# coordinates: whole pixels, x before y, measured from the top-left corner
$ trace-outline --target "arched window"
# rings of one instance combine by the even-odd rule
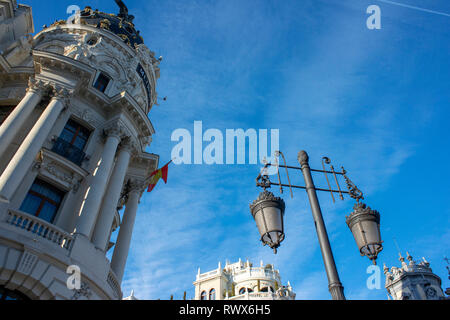
[[[206,300],[206,291],[204,291],[201,293],[200,300]]]
[[[240,289],[239,292],[240,295],[245,294],[246,290],[246,288],[244,287]]]
[[[259,291],[262,292],[268,292],[269,291],[268,287],[264,287]]]
[[[209,293],[209,300],[216,300],[216,293],[215,289],[211,289]]]
[[[253,289],[249,288],[247,288],[247,292],[249,293],[253,293]]]

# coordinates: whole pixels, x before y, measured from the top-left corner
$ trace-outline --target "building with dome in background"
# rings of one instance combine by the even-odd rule
[[[400,254],[401,267],[393,267],[390,269],[384,264],[384,273],[386,277],[385,287],[388,293],[389,300],[442,300],[446,298],[441,286],[442,284],[440,277],[433,273],[429,262],[424,258],[420,261],[414,261],[412,256],[407,252],[407,257],[408,263],[406,262],[404,257]]]
[[[121,11],[117,14],[108,14],[86,7],[72,20],[55,22],[34,36],[29,35],[34,32],[31,7],[17,4],[16,0],[0,0],[0,296],[4,299],[87,299],[118,300],[123,298],[121,287],[139,201],[148,183],[147,178],[158,166],[159,156],[145,151],[150,144],[155,131],[148,115],[157,100],[156,86],[160,62],[144,43],[133,23],[133,18],[122,1],[117,1]],[[111,242],[111,233],[118,229],[117,242]],[[118,213],[124,207],[124,214]]]
[[[220,261],[217,269],[205,273],[201,273],[199,268],[194,284],[195,288],[195,300],[295,300],[296,295],[293,291],[289,281],[285,287],[282,284],[279,272],[270,264],[264,265],[261,260],[259,267],[255,267],[248,260],[244,263],[240,258],[238,262],[231,264],[227,261],[223,269]]]

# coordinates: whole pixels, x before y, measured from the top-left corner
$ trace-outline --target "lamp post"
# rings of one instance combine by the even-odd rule
[[[382,243],[379,228],[380,216],[378,212],[371,209],[359,201],[364,198],[362,192],[346,177],[346,172],[343,167],[341,172],[336,172],[331,164],[331,171],[325,170],[325,163],[330,164],[330,159],[323,157],[323,170],[311,169],[309,165],[309,155],[304,151],[300,151],[298,155],[298,161],[301,167],[287,166],[284,156],[281,152],[277,152],[277,156],[281,155],[284,161],[284,165],[266,163],[264,170],[269,166],[284,167],[290,184],[282,184],[279,172],[277,169],[278,184],[269,180],[268,175],[260,173],[257,178],[257,186],[262,187],[264,190],[250,206],[251,213],[257,225],[263,244],[271,247],[277,254],[277,250],[284,238],[284,218],[285,204],[283,200],[265,189],[278,185],[282,194],[284,187],[289,187],[293,198],[292,188],[298,188],[306,190],[310,204],[327,276],[331,295],[333,300],[345,300],[342,283],[340,281],[317,195],[315,191],[326,191],[330,192],[334,201],[333,193],[338,193],[343,201],[343,194],[348,194],[357,201],[353,211],[347,218],[347,223],[353,234],[361,255],[365,255],[375,263],[378,254],[382,249]],[[289,178],[288,169],[302,170],[305,186],[292,185]],[[312,176],[312,171],[324,173],[328,184],[329,189],[316,188]],[[338,182],[337,175],[344,176],[349,191],[342,191]],[[334,175],[338,190],[332,190],[326,173]]]

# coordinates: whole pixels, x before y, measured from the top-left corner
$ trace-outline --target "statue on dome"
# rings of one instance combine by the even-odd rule
[[[128,14],[128,9],[124,2],[121,0],[115,0],[116,4],[119,6],[120,10],[118,17],[119,17],[131,23],[134,19],[134,16]]]

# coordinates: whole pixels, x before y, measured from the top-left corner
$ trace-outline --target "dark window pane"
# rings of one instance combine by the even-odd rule
[[[74,121],[70,119],[67,123],[65,127],[65,130],[67,130],[73,133],[75,133],[77,130],[79,126],[79,124]]]
[[[41,198],[35,195],[28,193],[25,199],[20,208],[21,211],[34,215],[35,215],[38,210],[42,200]]]
[[[64,193],[51,185],[47,183],[37,179],[33,184],[21,206],[20,210],[27,213],[38,217],[48,222],[52,223],[55,217],[59,207],[64,195]]]
[[[67,123],[60,136],[54,144],[52,150],[54,152],[64,157],[78,165],[81,165],[85,157],[85,155],[83,151],[87,143],[88,139],[90,135],[90,130],[82,126],[76,122],[70,119]]]
[[[57,189],[50,185],[41,181],[38,181],[33,184],[31,190],[57,203],[61,202],[61,192]]]
[[[83,150],[87,142],[87,140],[79,136],[77,137],[76,137],[73,143],[73,145],[79,149],[79,150]]]
[[[54,218],[56,214],[58,208],[54,205],[47,202],[44,202],[44,204],[40,212],[38,217],[46,221],[53,223]]]
[[[71,143],[72,140],[74,135],[73,133],[65,129],[64,129],[60,136],[60,138],[69,143]]]
[[[100,74],[97,79],[94,85],[95,88],[102,92],[105,92],[107,86],[110,80],[105,74],[101,73]]]
[[[4,122],[13,110],[14,110],[15,106],[11,106],[7,105],[9,106],[0,106],[0,125]]]

